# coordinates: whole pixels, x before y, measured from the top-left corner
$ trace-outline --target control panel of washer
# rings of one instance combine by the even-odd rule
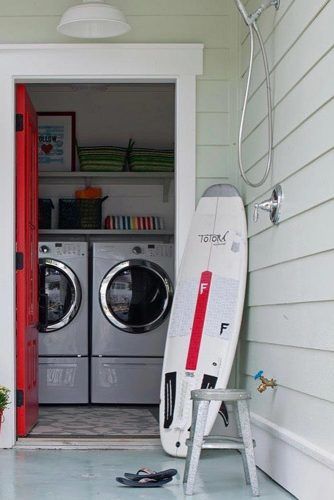
[[[147,256],[152,258],[161,257],[172,257],[173,255],[173,245],[166,244],[162,245],[158,244],[149,244],[147,245],[146,254]]]
[[[76,256],[85,255],[85,251],[82,247],[81,243],[73,242],[57,243],[50,242],[45,243],[41,243],[39,247],[39,251],[40,255],[45,255],[45,257],[51,254],[54,256]]]

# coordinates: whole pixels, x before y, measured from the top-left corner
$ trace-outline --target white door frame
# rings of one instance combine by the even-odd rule
[[[15,445],[16,439],[15,398],[15,358],[16,354],[15,335],[16,329],[15,306],[15,134],[14,130],[15,118],[15,84],[34,82],[101,82],[105,81],[130,82],[176,82],[176,159],[175,176],[176,214],[175,227],[176,265],[179,265],[195,204],[196,165],[196,76],[203,73],[203,46],[199,44],[22,44],[14,45],[0,45],[0,109],[1,221],[2,241],[0,247],[0,308],[1,330],[0,365],[0,385],[4,385],[11,389],[11,407],[5,411],[5,418],[0,435],[0,448],[9,448]]]

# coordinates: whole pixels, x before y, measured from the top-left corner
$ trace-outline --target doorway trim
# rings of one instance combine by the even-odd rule
[[[176,269],[179,265],[195,204],[196,170],[196,76],[203,73],[203,44],[76,44],[24,44],[0,45],[0,132],[1,184],[1,227],[3,234],[0,250],[0,308],[1,330],[0,369],[0,384],[11,389],[12,405],[6,412],[0,435],[0,448],[11,448],[16,444],[15,392],[16,348],[15,339],[16,325],[15,302],[15,145],[15,83],[114,82],[143,83],[151,82],[160,83],[170,82],[175,83],[176,118],[175,137],[175,237]]]

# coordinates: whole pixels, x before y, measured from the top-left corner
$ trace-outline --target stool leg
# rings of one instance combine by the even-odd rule
[[[185,491],[186,495],[192,495],[193,493],[195,480],[202,446],[205,429],[207,418],[209,406],[210,401],[200,401],[198,406],[197,417],[195,425],[193,438],[192,443],[190,447],[190,456],[187,474],[186,487]]]
[[[192,451],[192,445],[197,418],[199,406],[200,401],[196,400],[193,400],[192,411],[192,422],[191,424],[189,440],[190,442],[188,446],[185,466],[183,479],[183,483],[186,483],[188,479],[190,460],[191,455]]]
[[[250,424],[249,411],[247,403],[244,399],[237,402],[237,404],[239,417],[242,436],[245,449],[246,460],[248,465],[248,469],[250,480],[252,492],[253,496],[259,496],[259,491],[257,475],[252,437]]]
[[[246,454],[244,449],[242,450],[240,450],[241,455],[243,464],[245,478],[246,484],[250,484],[250,479],[247,462],[246,458]],[[238,436],[242,438],[241,425],[240,426],[239,412],[237,408],[236,415],[236,423],[238,432]]]

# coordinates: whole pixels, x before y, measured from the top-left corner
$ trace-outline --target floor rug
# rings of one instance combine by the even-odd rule
[[[34,437],[52,437],[59,436],[92,437],[97,436],[101,437],[130,436],[138,437],[149,436],[159,436],[159,425],[154,413],[154,409],[151,411],[148,407],[90,406],[41,406],[39,418],[38,422],[32,430],[29,436]]]

